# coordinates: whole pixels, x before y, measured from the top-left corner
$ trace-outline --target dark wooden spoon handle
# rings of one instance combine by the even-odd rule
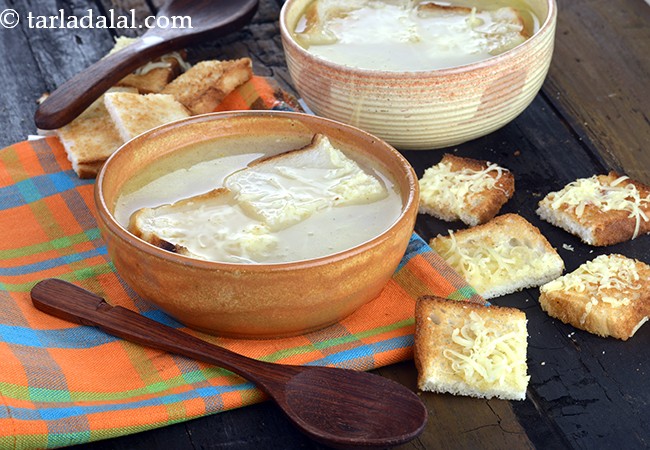
[[[186,28],[151,28],[137,41],[112,55],[102,59],[63,84],[50,95],[37,109],[34,118],[37,127],[46,130],[57,129],[71,122],[106,91],[124,77],[146,63],[174,50],[182,49],[193,43],[227,34],[247,24],[258,9],[258,0],[174,0],[169,2],[159,11],[159,17],[171,17],[175,16],[190,17],[193,25]]]
[[[100,297],[86,290],[59,279],[46,279],[36,284],[31,291],[32,302],[39,310],[63,319],[84,325],[95,326],[115,336],[137,343],[165,351],[182,355],[225,368],[257,384],[268,393],[266,388],[275,383],[281,383],[299,371],[292,367],[268,363],[251,359],[207,342],[143,316],[135,312],[119,306],[112,306]]]
[[[256,361],[211,344],[118,306],[114,307],[105,302],[102,298],[62,280],[49,279],[37,283],[31,290],[32,301],[38,309],[66,320],[98,327],[111,334],[141,344],[190,357],[226,368],[255,383],[273,399],[295,425],[312,438],[327,445],[343,448],[357,447],[364,448],[392,446],[407,442],[422,432],[427,420],[427,411],[417,396],[401,385],[369,373],[315,366],[291,366]]]
[[[166,53],[168,45],[161,45],[162,39],[152,36],[150,41],[142,39],[116,53],[98,61],[66,82],[54,91],[38,108],[34,117],[35,123],[38,128],[48,130],[59,128],[67,124],[77,117],[98,98],[125,76],[132,72],[145,63]]]

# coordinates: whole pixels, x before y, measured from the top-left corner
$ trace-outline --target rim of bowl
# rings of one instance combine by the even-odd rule
[[[286,17],[288,9],[299,0],[286,0],[281,9],[279,23],[283,42],[287,42],[294,49],[306,56],[318,60],[320,64],[333,69],[345,70],[356,74],[386,78],[396,76],[414,78],[468,72],[474,70],[499,64],[501,60],[525,51],[530,46],[540,39],[540,35],[549,28],[553,26],[556,20],[557,10],[556,0],[545,0],[549,8],[546,18],[537,31],[529,38],[519,45],[503,53],[469,64],[445,68],[419,71],[396,71],[358,68],[330,61],[312,54],[296,42],[286,25]]]
[[[392,146],[378,137],[353,126],[330,119],[305,113],[282,111],[263,111],[235,111],[208,113],[174,121],[151,129],[123,144],[108,158],[98,174],[94,188],[94,197],[97,213],[108,229],[122,240],[142,251],[153,256],[176,263],[206,269],[236,270],[253,272],[294,270],[322,266],[352,257],[380,244],[388,238],[395,228],[407,220],[409,213],[414,207],[417,213],[417,202],[419,198],[419,192],[417,175],[408,160]],[[118,222],[110,211],[103,195],[104,178],[113,161],[118,158],[120,153],[155,134],[168,133],[189,123],[224,120],[233,117],[242,116],[276,116],[299,120],[306,117],[310,120],[326,122],[339,128],[343,128],[362,135],[366,138],[375,140],[383,145],[390,156],[396,159],[407,175],[408,192],[400,213],[392,224],[384,231],[360,244],[342,251],[320,257],[289,262],[267,263],[232,263],[202,260],[170,252],[155,246],[137,237],[131,233]],[[367,153],[367,157],[372,158],[372,153]],[[399,180],[393,180],[397,185]]]

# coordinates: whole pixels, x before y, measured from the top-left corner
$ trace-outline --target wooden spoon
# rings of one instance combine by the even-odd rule
[[[124,77],[146,63],[174,50],[178,50],[205,39],[218,37],[232,32],[248,23],[257,10],[258,0],[171,0],[158,12],[158,17],[191,17],[192,28],[151,28],[137,41],[112,55],[98,61],[66,82],[57,89],[40,105],[35,114],[35,123],[38,128],[46,130],[59,128],[67,124],[77,117],[100,96]]]
[[[338,448],[363,448],[395,446],[409,441],[421,433],[427,421],[427,411],[418,396],[400,384],[373,374],[342,369],[313,366],[293,366],[269,363],[251,359],[214,345],[140,315],[122,307],[110,305],[100,297],[74,285],[58,279],[47,279],[36,284],[31,292],[32,301],[39,310],[67,320],[91,326],[96,326],[108,333],[140,344],[186,356],[225,368],[255,383],[276,402],[294,424],[315,441]]]

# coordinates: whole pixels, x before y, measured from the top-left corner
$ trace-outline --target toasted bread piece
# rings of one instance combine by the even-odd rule
[[[482,305],[430,296],[418,298],[415,314],[415,339],[414,354],[418,375],[418,386],[421,390],[485,398],[497,397],[502,399],[517,400],[525,399],[528,381],[526,357],[527,353],[527,334],[525,313],[515,308]]]
[[[536,287],[560,276],[564,268],[563,260],[538,229],[521,216],[514,214],[504,214],[485,224],[444,236],[440,235],[429,242],[433,249],[437,252],[481,295],[487,299],[500,296],[530,287]]]
[[[127,141],[140,134],[163,124],[184,118],[189,117],[187,110],[170,95],[156,94],[141,95],[137,94],[116,92],[104,94],[104,103],[122,139]]]
[[[425,17],[429,16],[446,17],[466,17],[466,22],[470,30],[475,33],[468,34],[476,39],[479,47],[484,49],[492,55],[498,55],[524,42],[529,36],[525,30],[524,21],[521,15],[514,7],[502,7],[495,10],[483,10],[460,6],[438,4],[434,2],[424,2],[417,5],[418,14]]]
[[[440,163],[426,170],[419,182],[420,186],[420,205],[419,212],[429,214],[442,220],[449,221],[460,220],[468,225],[473,226],[486,222],[496,216],[500,209],[514,194],[514,177],[510,171],[490,162],[466,158],[457,157],[450,154],[445,154]]]
[[[367,173],[354,161],[333,146],[325,135],[316,134],[308,146],[256,161],[247,168],[234,173],[226,178],[224,185],[234,193],[237,200],[245,211],[266,224],[273,230],[279,230],[299,222],[320,210],[333,206],[368,203],[383,198],[387,195],[386,189],[377,178]]]
[[[524,42],[529,36],[525,29],[523,18],[515,8],[505,7],[494,10],[482,10],[478,8],[440,4],[433,2],[402,2],[398,6],[410,12],[412,8],[419,18],[437,17],[443,19],[436,23],[437,27],[445,31],[440,33],[436,43],[442,52],[451,48],[462,53],[471,53],[484,52],[494,55],[502,53]],[[336,43],[340,38],[340,30],[351,23],[346,21],[346,16],[353,16],[353,21],[359,20],[351,13],[365,8],[373,8],[372,2],[365,0],[318,0],[311,3],[305,10],[305,28],[296,34],[296,38],[301,45],[307,48],[312,45],[326,45]]]
[[[623,340],[633,336],[640,326],[647,321],[650,314],[650,266],[642,262],[616,254],[599,256],[581,265],[574,271],[540,287],[540,305],[549,315],[578,328],[603,337],[610,336]]]
[[[217,106],[229,93],[252,77],[252,62],[248,57],[236,60],[224,61],[207,61],[199,62],[186,72],[171,82],[163,89],[162,93],[172,95],[194,115],[213,112]]]
[[[82,179],[96,178],[105,162],[105,160],[100,161],[87,163],[77,163],[75,168],[73,165],[73,168],[81,180]]]
[[[571,182],[558,192],[552,192],[539,202],[537,213],[541,218],[581,238],[583,242],[595,246],[606,246],[634,239],[640,235],[650,233],[650,187],[611,171],[608,175],[597,175]]]
[[[104,161],[124,142],[117,129],[112,122],[109,114],[104,104],[103,96],[97,100],[80,115],[70,123],[54,131],[63,145],[74,170],[80,178],[92,178],[96,176]],[[136,89],[128,88],[112,88],[105,94],[119,92],[136,93]]]
[[[139,93],[143,94],[154,93],[160,93],[168,83],[178,76],[185,70],[189,68],[189,64],[185,60],[185,51],[175,51],[165,55],[153,61],[147,63],[118,82],[116,86],[132,87],[137,89]],[[110,55],[137,41],[137,39],[122,36],[117,38],[113,49],[107,54]]]
[[[169,251],[204,260],[231,262],[249,262],[264,256],[276,246],[277,238],[271,235],[267,227],[245,216],[237,206],[230,192],[223,187],[209,192],[173,203],[152,208],[144,208],[137,211],[131,216],[128,229],[131,233],[156,246]]]
[[[140,94],[159,93],[174,79],[181,73],[181,66],[176,60],[171,58],[162,60],[169,62],[169,67],[159,67],[153,68],[142,74],[130,74],[118,82],[115,86],[126,86],[136,88]]]
[[[337,37],[328,27],[328,22],[333,19],[340,19],[352,11],[363,8],[369,2],[366,0],[319,0],[311,2],[305,9],[305,26],[303,31],[296,33],[295,37],[300,44],[306,48],[312,45],[325,45],[337,42]]]

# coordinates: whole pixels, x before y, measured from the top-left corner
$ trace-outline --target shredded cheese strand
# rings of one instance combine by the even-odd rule
[[[521,352],[522,344],[519,337],[523,333],[520,328],[501,335],[494,329],[487,327],[484,319],[473,310],[461,327],[453,330],[451,340],[454,347],[443,350],[443,356],[450,361],[452,370],[462,376],[467,383],[477,385],[516,385],[523,380],[527,380],[526,369],[525,352]],[[525,323],[521,322],[519,326],[525,327]]]

